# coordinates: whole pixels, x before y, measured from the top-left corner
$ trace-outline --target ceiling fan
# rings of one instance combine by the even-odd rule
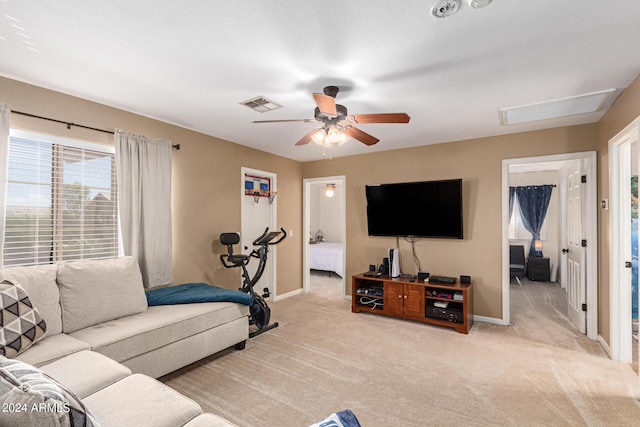
[[[388,123],[409,123],[410,117],[405,113],[388,113],[348,115],[346,107],[335,102],[335,98],[339,91],[338,86],[328,86],[323,89],[324,94],[313,93],[313,98],[316,104],[314,119],[288,120],[276,120],[254,121],[253,123],[309,122],[319,122],[323,124],[321,128],[313,129],[300,139],[295,145],[305,145],[312,141],[326,147],[341,145],[350,138],[357,140],[368,146],[376,144],[379,139],[355,127],[356,124]]]

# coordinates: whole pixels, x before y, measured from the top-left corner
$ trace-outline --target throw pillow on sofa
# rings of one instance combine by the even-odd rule
[[[139,313],[147,310],[147,303],[139,267],[134,257],[127,256],[115,259],[74,261],[58,264],[57,279],[60,291],[60,302],[62,310],[63,333],[70,333],[84,328],[115,319]]]
[[[56,273],[57,269],[55,264],[46,264],[48,265],[26,266],[11,266],[0,269],[0,280],[7,280],[13,283],[19,283],[22,288],[26,291],[32,303],[38,310],[47,325],[47,335],[50,336],[58,334],[62,332],[62,321],[61,310],[59,301],[60,297],[58,285],[56,281]]]
[[[19,284],[11,282],[7,280],[3,280],[0,284],[0,355],[12,358],[23,352],[39,340],[43,338],[46,332],[46,325],[40,314],[31,302],[26,292]]]
[[[0,356],[0,399],[2,406],[0,413],[0,426],[82,426],[89,427],[98,426],[96,420],[87,410],[81,400],[63,386],[41,371],[21,361],[9,359]]]

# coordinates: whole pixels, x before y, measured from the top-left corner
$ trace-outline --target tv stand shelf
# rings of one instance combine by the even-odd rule
[[[424,283],[403,278],[373,277],[355,274],[352,278],[352,313],[364,312],[400,318],[453,328],[458,332],[467,334],[473,323],[472,308],[473,304],[471,283],[443,284],[437,283]]]

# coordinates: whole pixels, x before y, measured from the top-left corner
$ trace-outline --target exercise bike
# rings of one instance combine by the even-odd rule
[[[270,232],[268,226],[262,235],[257,238],[253,241],[253,246],[259,246],[259,248],[255,249],[249,254],[233,254],[233,245],[240,243],[240,237],[238,233],[222,233],[220,236],[220,242],[227,247],[227,253],[220,256],[220,260],[225,268],[242,268],[243,283],[240,291],[247,293],[252,296],[252,302],[250,308],[250,325],[255,325],[256,330],[250,331],[249,337],[252,338],[278,326],[278,322],[270,323],[270,310],[265,299],[269,296],[269,288],[264,288],[262,296],[254,291],[254,287],[261,277],[266,267],[267,258],[269,250],[269,246],[276,245],[286,238],[287,234],[281,227],[280,231]],[[252,278],[246,267],[252,258],[257,258],[259,261],[258,266]]]

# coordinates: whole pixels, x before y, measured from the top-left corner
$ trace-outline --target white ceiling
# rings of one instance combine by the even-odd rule
[[[322,159],[322,148],[312,143],[298,148],[294,144],[317,123],[252,124],[253,120],[301,119],[312,118],[315,105],[310,94],[332,84],[341,88],[337,101],[347,107],[350,114],[405,112],[411,116],[410,124],[367,124],[358,127],[382,140],[371,148],[353,140],[332,151],[334,157],[553,127],[596,122],[602,112],[502,127],[497,110],[611,89],[625,89],[640,72],[640,1],[634,0],[496,0],[484,9],[473,9],[464,1],[458,13],[441,21],[430,16],[430,9],[437,0],[406,1],[366,0],[304,2],[293,0],[198,1],[136,0],[86,1],[0,0],[0,75],[95,101],[300,161]],[[277,110],[260,114],[238,103],[260,95],[284,106]],[[73,121],[61,111],[57,119]]]

